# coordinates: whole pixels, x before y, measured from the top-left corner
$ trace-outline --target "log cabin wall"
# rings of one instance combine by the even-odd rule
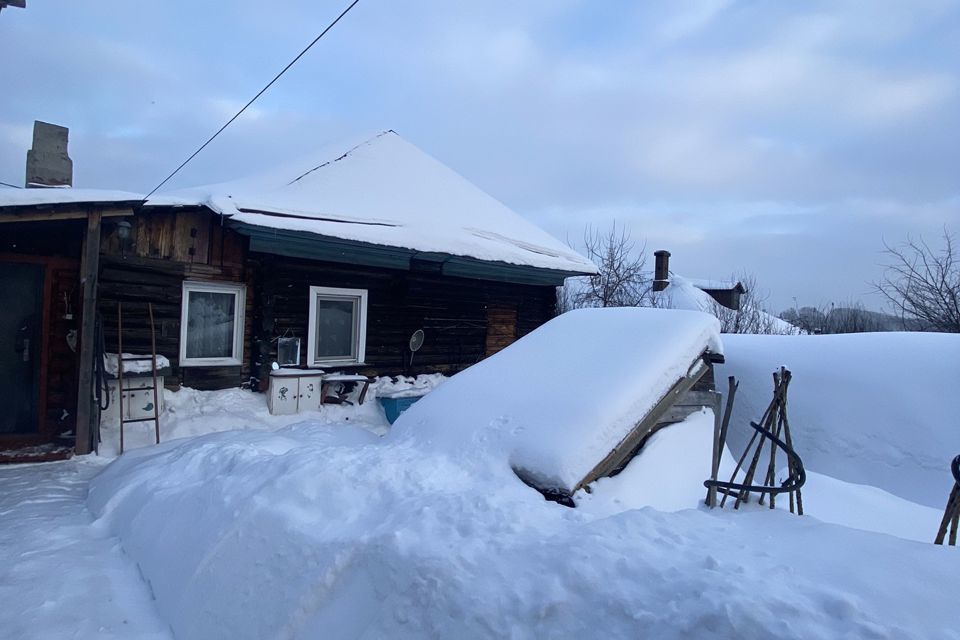
[[[445,276],[427,271],[405,271],[305,260],[251,252],[247,261],[248,299],[255,300],[251,354],[252,386],[264,389],[272,362],[277,358],[277,338],[285,336],[301,338],[301,365],[307,362],[309,286],[363,289],[368,290],[368,305],[365,366],[351,368],[368,375],[390,375],[439,372],[453,373],[473,364],[546,322],[555,315],[555,288],[551,286],[525,285]],[[409,338],[416,329],[424,329],[425,340],[410,366]]]
[[[79,264],[82,232],[86,222],[76,220],[39,222],[5,223],[0,227],[0,260],[12,262],[22,261],[42,265],[44,269],[43,300],[43,336],[41,345],[39,427],[37,436],[25,438],[23,443],[12,442],[17,436],[11,436],[8,444],[13,446],[51,440],[76,427],[77,383],[79,352],[76,336],[80,319],[80,308]]]
[[[179,367],[182,284],[186,280],[238,283],[246,282],[245,263],[246,239],[221,225],[219,217],[204,209],[184,209],[169,211],[151,211],[126,218],[132,225],[127,240],[121,239],[116,221],[105,222],[102,239],[98,310],[103,318],[106,351],[117,351],[117,304],[123,303],[123,351],[148,354],[150,350],[148,303],[153,303],[157,351],[171,361],[171,372],[164,381],[168,387],[187,386],[200,389],[236,388],[249,380],[248,353],[252,328],[252,297],[248,291],[244,313],[244,352],[241,366]]]

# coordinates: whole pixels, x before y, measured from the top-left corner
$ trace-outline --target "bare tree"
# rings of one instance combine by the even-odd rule
[[[761,289],[757,283],[755,276],[751,274],[743,274],[733,279],[743,285],[745,292],[741,294],[739,308],[734,310],[713,301],[709,311],[720,320],[722,333],[732,334],[787,334],[794,333],[793,328],[783,321],[769,313],[764,308],[769,295],[766,291]]]
[[[817,307],[809,306],[791,308],[784,311],[779,315],[781,319],[793,325],[804,333],[812,335],[822,333],[825,320],[823,311]]]
[[[859,333],[884,331],[888,329],[882,321],[883,314],[879,314],[869,311],[859,302],[849,302],[838,307],[831,303],[830,308],[823,315],[824,319],[822,333],[829,334]]]
[[[558,290],[558,310],[562,312],[572,308],[644,306],[651,296],[651,280],[644,270],[646,259],[644,245],[638,251],[627,230],[617,228],[616,222],[609,231],[602,233],[589,226],[584,231],[583,245],[586,255],[598,268],[598,274],[569,282]]]
[[[914,240],[910,238],[904,243],[893,247],[885,243],[886,270],[881,281],[875,284],[876,290],[886,297],[892,307],[903,320],[920,319],[934,331],[960,333],[960,262],[954,248],[952,236],[945,227],[943,233],[943,247],[938,250],[933,249],[922,239]]]

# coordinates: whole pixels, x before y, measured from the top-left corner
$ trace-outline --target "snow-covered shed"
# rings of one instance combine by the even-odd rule
[[[50,341],[28,351],[28,373],[0,361],[1,374],[32,382],[23,385],[24,407],[39,396],[40,415],[25,411],[3,428],[15,440],[37,440],[74,428],[78,410],[84,422],[93,411],[69,391],[83,385],[92,360],[94,309],[101,316],[106,350],[116,349],[118,303],[124,305],[124,351],[149,353],[151,340],[146,314],[147,302],[153,305],[157,351],[171,362],[166,384],[211,389],[246,385],[264,389],[274,362],[294,367],[383,375],[414,372],[456,372],[494,353],[555,315],[555,289],[566,277],[596,272],[592,263],[393,132],[385,132],[322,148],[309,157],[251,178],[151,196],[85,189],[0,189],[0,281],[6,287],[22,264],[40,265],[31,299],[42,312],[31,326]],[[420,329],[424,338],[411,372],[410,337]],[[57,360],[53,354],[69,343],[77,347],[76,356]]]
[[[724,361],[717,318],[702,312],[646,308],[601,308],[573,310],[557,317],[490,358],[454,376],[402,414],[393,427],[397,435],[430,441],[431,446],[472,456],[478,446],[509,464],[521,479],[550,498],[568,502],[576,491],[623,468],[657,429],[681,421],[705,406],[717,410],[720,398],[714,391],[712,363]]]

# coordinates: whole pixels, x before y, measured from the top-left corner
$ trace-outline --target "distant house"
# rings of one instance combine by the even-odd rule
[[[652,289],[652,305],[663,308],[700,311],[712,314],[720,320],[722,333],[794,334],[798,331],[796,327],[764,310],[757,296],[743,297],[748,291],[741,282],[733,280],[706,280],[685,278],[671,271],[669,264],[670,253],[663,250],[655,251],[655,267]]]
[[[740,281],[728,280],[714,280],[691,279],[690,282],[693,286],[705,292],[719,304],[731,310],[736,311],[740,309],[741,305],[741,296],[747,292],[744,286]]]
[[[0,380],[11,401],[0,422],[0,448],[53,441],[63,432],[76,432],[76,451],[89,452],[99,413],[93,403],[93,367],[100,351],[117,351],[118,305],[123,307],[123,351],[150,353],[147,304],[154,306],[157,352],[169,360],[166,385],[213,389],[243,386],[265,390],[273,364],[374,375],[458,371],[495,352],[555,315],[555,287],[571,276],[595,273],[593,264],[389,130],[352,142],[324,148],[309,158],[252,178],[144,198],[141,194],[68,188],[0,189]],[[410,337],[422,329],[424,342],[411,367]]]
[[[688,297],[700,298],[695,305],[706,312],[703,297],[695,294],[691,297],[687,291],[685,295],[678,291],[682,280],[682,287],[689,285],[705,293],[717,303],[724,307],[733,311],[739,311],[741,306],[741,296],[748,291],[740,281],[730,280],[716,280],[681,278],[670,273],[669,261],[671,254],[665,250],[657,250],[655,254],[655,266],[653,290],[656,292],[665,291],[673,284],[671,293],[675,292]],[[670,294],[661,297],[669,298]]]

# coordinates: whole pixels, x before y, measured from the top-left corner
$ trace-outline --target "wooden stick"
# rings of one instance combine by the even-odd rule
[[[759,435],[759,432],[755,431],[754,432],[740,457],[730,478],[729,482],[734,483],[738,472],[739,472],[750,450]],[[761,420],[761,425],[766,419],[770,412],[774,409],[775,401],[772,401],[765,411]],[[730,494],[726,492],[720,504],[721,508],[725,506],[726,499]]]
[[[728,396],[722,423],[719,443],[721,451],[721,456],[725,445],[728,431],[729,423],[731,419],[735,396],[738,388],[738,381],[731,375],[728,379]]]
[[[745,487],[753,484],[753,479],[766,439],[761,438],[753,457],[751,463],[746,472],[743,484],[745,485],[744,489],[740,492],[734,505],[734,509],[738,509],[740,504],[744,502],[749,502],[750,491]],[[771,410],[766,415],[766,420],[760,425],[766,430],[772,433],[772,420],[777,414],[777,408],[779,404],[779,394],[780,384],[779,375],[776,371],[773,375],[774,381],[774,398],[770,406]],[[771,448],[775,446],[771,441]]]
[[[117,380],[117,386],[120,429],[120,453],[124,453],[124,419],[123,396],[123,375],[122,322],[122,302],[117,302],[118,326]]]
[[[960,487],[955,483],[949,495],[947,503],[941,523],[935,540],[935,544],[942,545],[947,537],[947,533],[951,525],[953,525],[953,531],[951,536],[952,542],[949,544],[956,545],[956,540],[957,516],[960,516]]]
[[[719,468],[725,447],[726,438],[734,404],[734,400],[738,385],[734,376],[728,376],[728,392],[719,432],[715,437],[714,444],[714,454],[711,479],[715,481],[718,480]],[[713,507],[717,506],[716,499],[717,487],[711,487],[708,491],[707,502],[709,506]]]
[[[787,387],[784,388],[783,403],[784,439],[787,446],[794,450],[787,412]],[[803,515],[802,491],[799,488],[795,491],[790,492],[791,513],[793,513],[793,508],[794,496],[796,499],[797,515]],[[792,373],[788,370],[784,369],[784,374],[787,386],[792,379]],[[790,461],[788,467],[791,473],[797,471],[795,462]]]
[[[157,381],[157,358],[155,334],[155,326],[152,301],[148,305],[151,335],[151,350],[152,380],[154,407],[155,436],[156,444],[160,443],[159,411]]]

